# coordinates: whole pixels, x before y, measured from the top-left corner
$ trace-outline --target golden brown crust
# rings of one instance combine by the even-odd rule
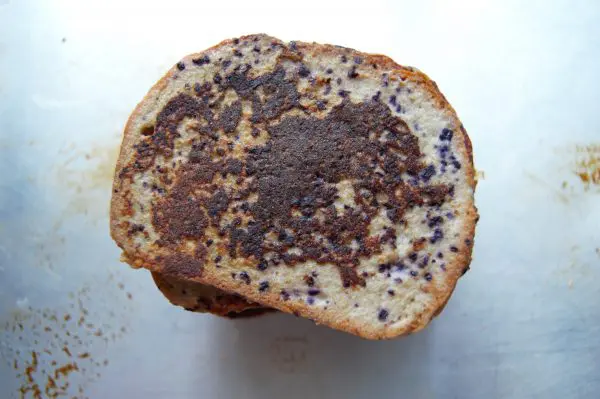
[[[461,244],[446,267],[446,284],[441,286],[433,285],[428,290],[436,300],[431,301],[428,308],[424,310],[407,326],[383,329],[378,326],[354,324],[342,315],[335,317],[325,315],[317,309],[302,303],[281,301],[278,293],[259,293],[253,287],[234,280],[222,280],[208,270],[200,276],[189,279],[204,284],[209,284],[229,292],[233,292],[269,307],[290,313],[298,314],[311,319],[318,324],[326,324],[333,328],[345,331],[370,339],[386,339],[408,334],[424,328],[432,318],[439,314],[447,302],[455,287],[457,281],[464,273],[464,269],[470,264],[475,227],[478,217],[477,211],[472,201],[463,209],[459,209],[464,226],[458,240]],[[470,163],[460,170],[466,177],[468,185],[474,190],[475,180],[471,143],[454,110],[439,91],[436,84],[424,74],[416,69],[399,65],[386,56],[363,53],[352,50],[352,55],[362,56],[366,63],[375,64],[381,69],[387,70],[391,80],[400,79],[419,83],[427,91],[438,108],[446,111],[452,118],[456,142],[465,143],[457,148]],[[111,208],[111,233],[114,239],[125,251],[129,263],[136,267],[143,267],[159,273],[162,269],[162,265],[156,263],[143,254],[126,247],[127,238],[124,229],[119,226],[121,216],[128,208],[125,197],[117,194],[128,189],[128,182],[121,180],[116,174],[115,178],[113,200]],[[155,85],[134,111],[126,127],[120,156],[117,165],[117,171],[123,168],[132,155],[130,151],[136,133],[130,129],[131,122],[135,119],[146,101],[165,87],[167,80],[176,72],[174,68]],[[347,53],[348,49],[343,49],[330,45],[319,45],[318,52],[340,54]],[[315,44],[296,42],[299,49],[311,49]],[[184,58],[188,60],[197,57],[204,53],[197,53]],[[232,40],[227,40],[214,47],[232,43]],[[240,39],[253,38],[253,34]]]

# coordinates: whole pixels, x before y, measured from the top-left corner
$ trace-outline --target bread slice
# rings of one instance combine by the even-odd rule
[[[251,303],[239,296],[230,294],[211,286],[155,272],[152,272],[152,276],[156,285],[163,295],[174,305],[182,307],[189,311],[204,313],[211,313],[220,316],[230,318],[241,318],[257,316],[275,310],[266,308],[256,303]]]
[[[363,53],[338,46],[283,41],[261,34],[225,41],[205,51],[183,58],[154,86],[132,113],[126,126],[114,182],[111,210],[111,233],[130,265],[217,287],[263,305],[308,318],[325,325],[371,339],[390,338],[420,330],[441,310],[470,263],[477,213],[474,203],[475,183],[471,144],[463,126],[435,83],[415,68],[400,66],[386,56]]]

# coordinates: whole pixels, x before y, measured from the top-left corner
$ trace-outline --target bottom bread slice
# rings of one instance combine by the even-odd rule
[[[249,302],[241,296],[230,294],[211,286],[195,282],[182,279],[161,273],[153,272],[152,275],[154,282],[163,295],[174,305],[182,307],[189,311],[204,313],[210,313],[224,317],[233,318],[252,317],[275,311],[274,309],[268,308],[256,303]]]

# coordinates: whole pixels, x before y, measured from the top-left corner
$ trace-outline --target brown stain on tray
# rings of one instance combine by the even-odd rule
[[[100,220],[108,218],[108,204],[113,177],[121,141],[111,136],[106,142],[94,143],[82,148],[78,147],[73,143],[62,149],[59,154],[62,160],[57,164],[52,172],[51,179],[53,186],[60,190],[61,195],[65,196],[66,202],[65,210],[56,223],[54,228],[59,228],[66,218],[76,215],[83,215],[94,223]]]
[[[524,176],[533,183],[550,191],[562,204],[567,205],[569,204],[569,197],[564,193],[560,190],[556,188],[549,182],[544,179],[533,174],[529,172],[525,171]]]
[[[577,144],[569,144],[563,147],[559,147],[555,149],[555,154],[558,158],[557,167],[555,169],[545,172],[543,176],[538,176],[528,171],[524,171],[525,177],[532,183],[539,187],[543,187],[553,194],[558,201],[565,205],[571,205],[576,204],[586,196],[592,194],[600,193],[600,144],[592,143],[581,143]],[[557,176],[561,177],[561,181],[555,181]]]
[[[30,176],[30,184],[44,185],[44,190],[52,193],[56,209],[53,213],[53,218],[48,228],[44,229],[39,226],[27,226],[26,234],[34,247],[33,254],[35,258],[31,264],[57,277],[60,273],[62,260],[67,252],[68,246],[67,240],[68,236],[63,227],[68,225],[76,218],[83,218],[86,223],[104,229],[108,219],[108,212],[113,175],[120,144],[120,136],[107,136],[106,141],[99,143],[94,143],[79,147],[74,143],[70,143],[58,151],[57,162],[52,168],[44,173],[43,178]]]
[[[56,308],[41,308],[21,304],[12,313],[11,317],[0,325],[0,338],[3,344],[0,348],[2,356],[18,381],[17,395],[21,398],[56,398],[69,397],[86,398],[85,391],[86,385],[98,380],[102,376],[102,371],[109,363],[103,350],[98,349],[114,343],[123,338],[128,329],[128,315],[132,310],[124,284],[116,282],[118,276],[110,274],[107,283],[90,287],[86,286],[68,295],[68,300],[64,306]],[[121,309],[109,309],[101,307],[92,309],[89,305],[97,305],[100,294],[119,297],[124,305]],[[102,286],[102,292],[93,291],[96,286]]]
[[[585,145],[575,145],[575,153],[576,157],[574,171],[584,185],[584,188],[587,192],[593,186],[600,187],[600,144],[589,144]]]

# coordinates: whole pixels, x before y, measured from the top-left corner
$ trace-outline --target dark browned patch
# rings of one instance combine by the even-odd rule
[[[188,278],[199,277],[202,275],[203,267],[201,262],[191,256],[181,253],[176,253],[164,258],[164,273],[170,275]]]
[[[357,271],[353,267],[345,265],[337,266],[341,276],[343,287],[347,288],[350,287],[359,285],[360,286],[366,286],[366,282],[364,278],[358,276]]]
[[[161,235],[158,245],[177,247],[183,239],[201,239],[209,224],[217,228],[226,245],[231,258],[241,257],[251,258],[259,265],[270,259],[290,265],[309,260],[337,265],[344,287],[367,284],[355,271],[360,259],[381,253],[383,244],[395,245],[396,231],[388,228],[381,238],[368,237],[370,220],[383,208],[394,224],[401,224],[406,210],[418,206],[440,206],[453,191],[453,186],[427,184],[436,173],[436,168],[423,166],[418,139],[404,121],[392,113],[379,94],[368,101],[357,103],[350,101],[346,92],[341,93],[343,101],[322,118],[309,113],[301,116],[285,116],[284,112],[294,109],[306,111],[300,104],[300,96],[296,89],[297,80],[311,75],[301,64],[302,54],[285,48],[281,57],[298,63],[297,72],[288,74],[280,64],[271,72],[255,77],[250,76],[251,64],[240,65],[218,80],[218,86],[197,84],[196,96],[181,94],[173,98],[158,115],[154,129],[136,145],[136,158],[123,171],[124,175],[149,168],[157,154],[171,157],[179,123],[186,117],[206,122],[200,124],[187,162],[178,168],[176,182],[162,181],[170,189],[154,204],[152,224]],[[241,119],[243,103],[252,108],[253,137],[260,130],[269,132],[267,144],[247,149],[245,160],[225,158],[227,151],[222,144],[216,145],[220,129],[227,134],[234,132]],[[338,194],[336,184],[344,180],[352,180],[356,205],[341,212],[333,206]],[[238,183],[249,182],[248,189],[219,188],[210,184],[216,173],[237,175]],[[235,90],[239,100],[224,108],[218,117],[212,111],[226,89]],[[250,220],[244,223],[239,216],[226,223],[220,220],[233,201],[243,201],[239,208]],[[352,65],[347,75],[352,79],[358,77],[356,65]],[[243,271],[239,277],[247,284],[251,280]],[[247,201],[251,194],[258,194],[255,202]],[[275,241],[265,239],[272,234],[280,238]],[[215,153],[221,157],[218,162],[210,159]],[[289,253],[293,246],[300,253]],[[264,96],[257,95],[259,87]],[[378,197],[388,198],[380,203]]]
[[[198,200],[194,198],[173,196],[166,199],[154,207],[153,224],[162,234],[162,238],[168,242],[173,242],[181,239],[190,238],[201,238],[204,234],[204,230],[208,226],[208,222],[205,211],[202,207],[202,203]]]
[[[222,111],[220,119],[220,123],[225,133],[230,133],[234,131],[238,124],[241,118],[242,112],[242,105],[240,101],[237,101],[232,104],[228,106]]]

